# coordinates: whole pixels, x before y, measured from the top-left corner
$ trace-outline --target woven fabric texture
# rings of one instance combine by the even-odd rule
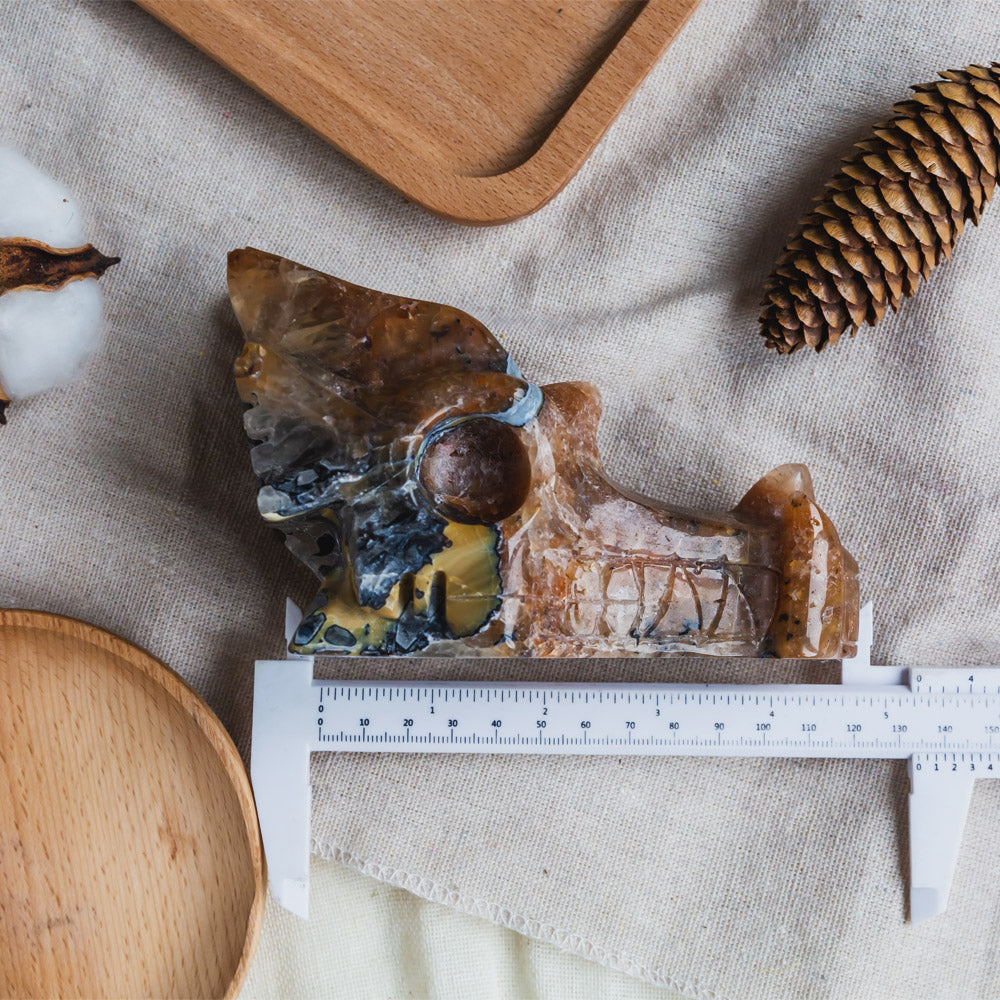
[[[990,208],[902,313],[819,356],[774,357],[756,333],[762,285],[788,234],[845,152],[915,84],[946,68],[1000,58],[1000,23],[990,0],[891,3],[706,0],[569,187],[538,215],[501,228],[468,229],[433,218],[382,185],[135,6],[124,2],[17,0],[0,5],[4,42],[0,141],[14,145],[78,195],[93,243],[123,261],[103,279],[110,331],[107,346],[80,383],[14,407],[3,430],[0,603],[81,617],[147,648],[195,685],[248,753],[253,659],[281,656],[284,597],[307,603],[315,584],[260,519],[231,367],[240,339],[224,293],[225,252],[250,243],[370,287],[455,304],[487,323],[535,382],[581,379],[600,385],[606,407],[599,438],[610,474],[633,489],[681,506],[726,510],[771,466],[801,460],[811,467],[819,500],[860,562],[863,598],[876,600],[876,662],[954,664],[1000,663],[1000,441],[995,428],[1000,405],[1000,208]],[[315,850],[389,882],[696,998],[927,997],[974,1000],[1000,991],[1000,901],[994,873],[1000,786],[976,789],[948,913],[917,928],[905,923],[905,772],[902,764],[836,761],[324,756],[313,761]],[[662,659],[654,661],[326,661],[327,676],[797,682],[834,679],[830,664]]]

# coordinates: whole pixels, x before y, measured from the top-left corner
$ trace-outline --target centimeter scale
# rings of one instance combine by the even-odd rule
[[[1000,668],[897,668],[871,665],[872,605],[862,608],[857,657],[843,661],[841,685],[577,684],[408,681],[326,681],[313,679],[313,657],[256,662],[251,773],[272,889],[279,903],[302,917],[307,917],[310,828],[309,756],[311,752],[550,754],[909,759],[910,920],[915,923],[941,913],[946,905],[975,779],[1000,777]],[[289,602],[285,626],[291,635],[301,615]]]

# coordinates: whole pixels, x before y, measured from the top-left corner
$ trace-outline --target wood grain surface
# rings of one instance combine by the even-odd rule
[[[0,611],[0,997],[215,997],[236,995],[243,981],[259,932],[265,896],[262,851],[249,781],[235,746],[214,714],[181,679],[138,648],[87,624],[36,612]]]
[[[138,0],[139,4],[382,179],[431,211],[455,221],[482,224],[510,221],[540,208],[570,180],[695,7],[698,0],[378,0]]]

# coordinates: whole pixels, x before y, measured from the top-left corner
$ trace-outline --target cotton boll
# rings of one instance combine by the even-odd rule
[[[9,147],[0,146],[0,239],[15,238],[35,240],[53,247],[74,248],[84,244],[83,232],[78,210],[73,200],[63,187],[42,173],[20,154]]]
[[[0,145],[0,423],[4,422],[5,399],[20,399],[69,382],[77,376],[87,359],[101,346],[104,334],[102,295],[96,279],[118,258],[107,258],[85,242],[79,213],[73,199],[58,183],[44,175],[18,153]]]
[[[50,291],[27,289],[0,295],[0,381],[11,399],[21,399],[71,381],[78,375],[84,364],[102,345],[105,328],[101,292],[95,277],[70,282],[58,290]]]

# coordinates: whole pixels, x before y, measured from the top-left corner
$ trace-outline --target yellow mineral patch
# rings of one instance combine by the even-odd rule
[[[400,598],[400,584],[396,584],[382,608],[374,609],[359,605],[352,583],[347,573],[342,570],[327,579],[327,584],[324,589],[328,599],[321,611],[326,617],[325,629],[335,624],[355,635],[356,646],[381,646],[402,610],[402,602]],[[313,643],[322,642],[322,630]]]
[[[419,612],[427,612],[433,578],[440,572],[445,577],[445,617],[450,630],[458,637],[471,635],[478,631],[499,604],[500,581],[496,531],[493,527],[449,522],[443,533],[450,545],[432,556],[431,562],[418,571],[414,579],[414,609]]]
[[[359,651],[364,646],[378,648],[386,642],[393,625],[409,606],[414,613],[425,615],[429,612],[433,581],[445,589],[445,618],[449,628],[456,637],[469,636],[479,631],[500,602],[499,558],[497,554],[497,533],[493,527],[449,522],[444,532],[449,544],[414,575],[403,577],[392,589],[384,605],[376,609],[359,605],[349,573],[342,569],[328,577],[324,589],[328,601],[319,611],[326,616],[326,623],[308,647],[322,645],[325,629],[337,626],[351,633],[356,639],[354,647],[344,647],[343,652]]]

